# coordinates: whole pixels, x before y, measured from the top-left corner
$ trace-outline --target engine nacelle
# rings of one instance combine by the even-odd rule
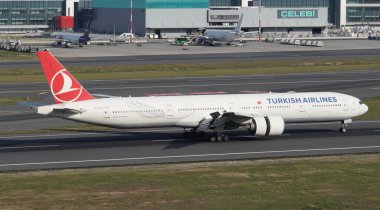
[[[258,116],[253,118],[251,123],[250,123],[248,128],[249,132],[253,135],[262,136],[267,136],[280,135],[284,132],[285,124],[284,119],[280,116]]]

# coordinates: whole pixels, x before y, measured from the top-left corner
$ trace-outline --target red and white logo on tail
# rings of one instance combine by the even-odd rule
[[[65,70],[67,69],[63,69],[55,74],[52,79],[51,81],[50,88],[52,93],[55,100],[63,103],[65,102],[69,102],[76,101],[80,96],[82,92],[83,88],[83,87],[79,85],[79,86],[73,84],[73,79],[71,75]]]
[[[49,53],[51,52],[45,51],[39,51],[38,55],[47,80],[51,90],[53,96],[56,103],[61,103],[79,101],[94,99],[80,83],[64,68],[62,64],[57,61],[54,56]]]

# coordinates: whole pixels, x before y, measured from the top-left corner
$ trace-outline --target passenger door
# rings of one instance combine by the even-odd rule
[[[167,104],[166,107],[165,111],[167,119],[168,118],[172,118],[174,116],[173,109],[173,105],[171,104]]]

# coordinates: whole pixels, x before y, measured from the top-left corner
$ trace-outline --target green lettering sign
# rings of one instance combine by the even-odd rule
[[[316,9],[310,9],[306,10],[298,9],[293,9],[291,10],[277,10],[277,16],[279,19],[283,18],[318,18],[318,10]]]

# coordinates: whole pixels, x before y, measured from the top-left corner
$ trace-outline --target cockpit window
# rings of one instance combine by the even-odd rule
[[[359,103],[360,105],[365,104],[361,101],[359,101]]]

